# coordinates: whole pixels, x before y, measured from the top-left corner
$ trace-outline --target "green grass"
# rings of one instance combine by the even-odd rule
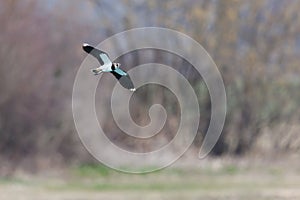
[[[200,171],[196,169],[185,170],[180,168],[168,168],[151,173],[137,174],[131,174],[119,172],[102,165],[91,164],[93,165],[82,165],[72,168],[71,173],[71,179],[62,184],[48,184],[47,187],[52,190],[94,190],[98,191],[115,190],[140,190],[161,191],[184,190],[196,190],[200,188],[212,189],[217,187],[220,188],[225,188],[227,183],[216,183],[213,178],[207,178],[207,176],[216,176],[218,173],[208,172],[208,170]],[[230,168],[222,170],[219,173],[225,174],[232,173],[237,169],[230,165]],[[139,171],[150,171],[156,167],[150,166],[146,168],[139,169]],[[124,168],[125,171],[129,168]]]
[[[149,182],[143,183],[126,183],[122,184],[118,183],[100,183],[94,182],[96,183],[85,184],[77,182],[75,183],[68,183],[64,185],[60,186],[48,186],[49,189],[58,190],[78,190],[76,189],[84,190],[105,191],[135,191],[137,190],[142,191],[140,190],[147,191],[168,191],[177,190],[175,191],[182,190],[194,190],[198,189],[201,184],[193,183],[186,184],[174,183],[153,183]],[[211,186],[207,184],[206,188],[211,188]]]
[[[29,184],[30,186],[30,182],[26,180],[20,178],[10,177],[11,178],[4,177],[0,177],[0,185],[5,185],[5,184],[9,185],[14,184],[16,185],[19,184],[17,185],[22,184]]]
[[[225,174],[234,175],[232,174],[237,174],[239,171],[238,167],[237,167],[233,165],[227,165],[229,166],[225,166],[223,170],[223,173]]]
[[[280,179],[280,174],[266,171],[267,175],[270,180],[266,180],[260,181],[259,176],[256,182],[248,178],[249,171],[243,170],[234,165],[226,165],[219,169],[213,171],[211,168],[203,169],[191,169],[187,170],[180,168],[166,168],[166,169],[151,173],[139,174],[129,174],[116,171],[108,168],[102,165],[81,165],[72,169],[71,178],[63,183],[61,184],[47,184],[47,188],[51,190],[76,190],[99,191],[178,191],[189,191],[202,190],[207,191],[233,189],[241,188],[249,191],[263,187],[274,187],[281,186],[276,181]],[[244,179],[239,177],[245,176],[247,177]]]
[[[205,168],[178,168],[172,167],[152,173],[141,174],[134,174],[122,173],[108,168],[102,165],[83,165],[72,168],[68,173],[60,177],[28,177],[24,180],[19,178],[6,179],[4,178],[0,179],[0,199],[7,197],[17,197],[12,199],[32,199],[35,195],[39,194],[36,199],[44,196],[48,198],[52,197],[56,200],[69,199],[107,199],[108,196],[113,195],[115,199],[145,199],[157,199],[158,196],[164,199],[211,199],[246,199],[250,200],[255,199],[290,199],[288,195],[286,198],[277,198],[288,193],[300,198],[300,193],[295,192],[300,186],[300,177],[297,172],[284,173],[286,168],[279,168],[276,166],[262,166],[254,168],[242,168],[232,164],[216,168],[209,167]],[[16,193],[16,188],[23,192]]]
[[[95,177],[104,176],[104,177],[108,176],[113,172],[114,172],[113,170],[103,165],[99,164],[90,164],[86,165],[81,165],[73,168],[73,175],[81,177]]]

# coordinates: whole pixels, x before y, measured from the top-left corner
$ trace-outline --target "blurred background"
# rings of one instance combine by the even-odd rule
[[[230,165],[226,165],[225,172],[234,173],[238,164],[246,162],[243,166],[249,167],[253,159],[261,160],[264,166],[272,166],[272,162],[279,160],[288,165],[292,163],[298,170],[297,161],[300,150],[299,122],[300,118],[300,78],[299,58],[300,54],[300,19],[299,14],[300,0],[255,0],[249,1],[227,0],[187,0],[183,1],[89,0],[84,1],[32,0],[10,0],[0,2],[0,129],[0,179],[9,179],[19,173],[33,176],[54,170],[71,169],[86,173],[84,166],[93,166],[98,163],[86,151],[80,141],[74,126],[71,107],[73,83],[79,66],[87,55],[82,51],[81,46],[84,41],[96,45],[105,39],[119,32],[138,27],[155,26],[170,28],[186,34],[193,38],[204,47],[216,63],[223,77],[227,95],[227,119],[220,139],[205,163],[209,168],[231,160]],[[198,95],[201,112],[201,120],[197,137],[189,152],[194,158],[197,154],[210,118],[210,99],[206,87],[201,78],[186,61],[167,52],[147,50],[133,52],[118,59],[126,63],[125,69],[129,70],[133,66],[153,61],[169,65],[180,71],[190,82]],[[133,110],[136,123],[147,125],[149,106],[156,102],[167,105],[174,101],[174,106],[166,108],[168,112],[168,121],[157,141],[164,139],[169,140],[178,126],[178,107],[174,95],[164,88],[153,86],[139,89],[131,101],[138,99],[140,103]],[[153,150],[153,143],[136,143],[123,135],[113,124],[108,122],[104,125],[108,135],[116,144],[140,151]],[[116,173],[102,167],[99,171],[101,178],[103,174]],[[122,41],[121,48],[125,48],[131,41]],[[285,173],[271,170],[270,176]],[[300,186],[297,181],[293,186]]]

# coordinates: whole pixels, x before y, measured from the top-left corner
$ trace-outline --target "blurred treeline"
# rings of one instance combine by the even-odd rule
[[[224,0],[147,1],[119,0],[62,1],[40,0],[9,0],[0,2],[0,154],[2,165],[12,166],[25,165],[31,166],[37,160],[43,160],[39,165],[47,165],[51,163],[86,161],[89,155],[84,151],[75,130],[71,109],[72,87],[77,70],[86,55],[81,49],[81,43],[86,42],[96,44],[116,33],[132,28],[148,26],[162,26],[180,31],[194,38],[209,52],[222,74],[226,88],[228,104],[227,120],[220,140],[211,155],[244,155],[252,151],[265,151],[272,153],[295,151],[300,148],[298,132],[300,96],[299,62],[300,50],[300,18],[299,14],[300,0],[254,0],[250,1]],[[209,96],[200,76],[195,76],[192,70],[184,70],[185,61],[165,52],[154,52],[156,62],[177,66],[193,85],[198,95],[201,108],[201,121],[198,135],[194,147],[198,149],[210,119],[210,103]],[[174,97],[161,88],[152,87],[139,90],[142,101],[150,104],[156,101],[167,105],[168,98]],[[163,137],[168,137],[169,132],[176,130],[178,114],[176,105],[171,111],[171,115]],[[148,120],[147,107],[141,104],[136,108],[140,113],[136,119],[142,124]],[[140,53],[132,52],[136,59],[129,60],[125,65],[132,66],[143,63],[142,55],[147,54],[147,50]],[[119,137],[120,133],[116,131],[111,138],[124,145],[124,138]],[[130,146],[136,145],[131,142]]]

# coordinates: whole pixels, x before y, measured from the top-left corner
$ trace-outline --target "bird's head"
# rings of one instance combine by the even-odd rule
[[[118,68],[122,65],[120,63],[113,63],[115,68]]]

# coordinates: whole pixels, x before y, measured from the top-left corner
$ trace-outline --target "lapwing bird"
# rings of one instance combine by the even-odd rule
[[[134,91],[136,90],[133,84],[131,79],[127,73],[121,69],[120,68],[120,63],[112,62],[109,57],[107,53],[100,50],[88,44],[84,43],[83,46],[83,50],[89,54],[93,56],[99,61],[100,65],[99,67],[92,70],[94,74],[94,75],[98,75],[103,72],[109,72],[113,74],[118,80],[123,87],[130,90],[130,91]]]

